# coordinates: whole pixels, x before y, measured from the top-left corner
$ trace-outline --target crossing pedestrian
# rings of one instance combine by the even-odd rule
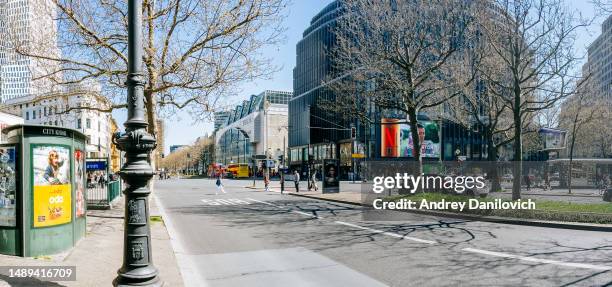
[[[215,191],[215,195],[218,195],[218,192],[221,191],[222,193],[226,193],[224,189],[224,187],[222,181],[222,175],[220,172],[217,177],[216,182],[217,189]]]

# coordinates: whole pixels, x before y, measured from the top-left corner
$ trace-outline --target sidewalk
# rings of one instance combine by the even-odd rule
[[[0,266],[76,266],[76,275],[77,281],[66,281],[50,282],[33,279],[26,279],[18,280],[8,277],[8,274],[0,274],[0,287],[11,286],[111,286],[113,279],[117,276],[116,271],[122,266],[123,240],[123,233],[124,199],[122,196],[113,206],[112,210],[89,210],[88,212],[86,236],[71,250],[64,253],[36,258],[25,258],[12,256],[0,255]],[[166,286],[183,286],[182,278],[173,252],[165,225],[161,222],[151,221],[151,229],[153,262]],[[160,216],[154,200],[150,200],[150,216]]]

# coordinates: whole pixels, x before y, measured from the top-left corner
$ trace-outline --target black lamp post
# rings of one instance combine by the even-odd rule
[[[152,135],[148,134],[146,129],[148,124],[145,118],[144,97],[143,91],[145,83],[144,75],[142,71],[142,0],[128,0],[128,74],[126,83],[128,90],[127,100],[128,110],[128,118],[125,124],[126,132],[122,134],[115,134],[113,141],[121,151],[125,151],[126,161],[119,173],[121,177],[127,184],[124,192],[125,200],[123,264],[118,271],[118,275],[113,282],[113,286],[162,286],[163,284],[158,275],[158,271],[152,263],[152,254],[148,204],[148,197],[150,193],[148,183],[154,174],[153,170],[148,161],[149,155],[156,145],[156,140]]]

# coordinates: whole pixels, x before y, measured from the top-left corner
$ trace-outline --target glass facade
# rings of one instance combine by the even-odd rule
[[[304,171],[309,165],[315,169],[324,158],[336,158],[340,160],[340,177],[346,179],[356,163],[351,154],[363,154],[367,158],[381,158],[381,124],[368,125],[356,119],[348,120],[327,110],[321,108],[321,101],[329,102],[335,99],[335,94],[321,83],[328,81],[332,73],[332,63],[326,51],[330,51],[335,45],[335,37],[333,33],[337,26],[337,20],[343,12],[341,0],[333,2],[320,11],[311,21],[309,26],[303,33],[303,38],[296,46],[296,65],[293,71],[293,80],[294,94],[289,103],[289,160],[291,168]],[[442,142],[440,146],[440,158],[426,160],[456,160],[456,149],[469,160],[486,159],[486,146],[482,140],[482,136],[459,125],[446,120],[438,121],[441,126]],[[381,111],[372,104],[363,103],[370,106],[371,119],[393,118],[406,119],[406,115],[389,110]],[[351,134],[351,128],[356,130],[354,139]],[[430,120],[424,113],[419,118]],[[401,160],[402,158],[390,159],[388,160]]]
[[[237,163],[249,163],[253,154],[250,141],[242,132],[237,129],[231,129],[218,136],[221,136],[218,147],[216,149],[216,161],[224,164]],[[249,99],[244,101],[233,109],[227,113],[227,120],[216,129],[220,129],[230,125],[254,112],[263,110],[266,99],[269,104],[287,104],[292,95],[292,92],[276,91],[267,90],[257,95],[251,95]]]

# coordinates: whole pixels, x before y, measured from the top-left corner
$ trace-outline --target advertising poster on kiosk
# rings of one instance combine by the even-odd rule
[[[410,125],[403,120],[399,119],[382,118],[381,123],[381,157],[413,157],[413,143],[412,134],[410,130]],[[419,138],[421,142],[421,154],[423,158],[440,158],[440,148],[439,127],[437,123],[433,121],[418,121],[418,128]]]
[[[339,192],[339,184],[338,171],[339,161],[336,159],[324,159],[323,181],[323,185],[322,192],[325,193],[335,193]]]
[[[0,147],[0,226],[12,227],[16,225],[16,172],[15,174],[16,152],[15,147]]]
[[[57,145],[42,145],[32,147],[33,200],[33,227],[45,227],[63,224],[71,222],[71,192],[70,169],[70,151],[68,147]]]
[[[85,182],[85,156],[83,151],[79,150],[75,150],[74,157],[74,162],[75,166],[74,171],[74,177],[76,181],[75,187],[76,189],[76,204],[75,202],[76,213],[75,211],[77,217],[81,217],[85,215],[85,199],[84,194],[85,186],[84,188]]]

